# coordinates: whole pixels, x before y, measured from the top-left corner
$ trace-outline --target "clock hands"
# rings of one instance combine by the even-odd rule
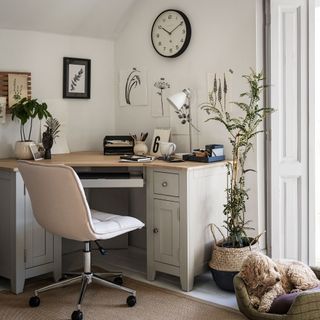
[[[170,36],[172,32],[167,31],[167,30],[160,25],[159,28],[160,29],[165,30],[163,31],[167,32]]]
[[[174,31],[180,26],[183,24],[183,21],[182,21],[172,30],[171,31],[169,34],[171,35],[173,32]]]
[[[173,30],[169,31],[165,29],[165,28],[160,25],[159,28],[160,29],[164,30],[164,31],[170,35],[180,26],[184,23],[183,22],[182,20]]]

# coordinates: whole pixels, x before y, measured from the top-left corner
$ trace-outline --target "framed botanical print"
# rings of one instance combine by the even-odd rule
[[[120,106],[144,106],[148,104],[147,87],[147,72],[144,67],[138,68],[134,67],[129,69],[120,70],[120,80],[119,84],[120,102]]]
[[[16,103],[23,98],[28,97],[28,74],[8,73],[8,105],[10,109],[15,103]]]
[[[91,66],[91,60],[89,59],[76,58],[64,57],[63,60],[63,98],[86,99],[90,99],[90,88]]]

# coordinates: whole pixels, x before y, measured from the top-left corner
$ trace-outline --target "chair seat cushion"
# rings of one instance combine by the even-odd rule
[[[320,286],[318,286],[314,288],[309,290],[298,292],[290,293],[279,296],[276,298],[274,300],[269,311],[269,313],[276,314],[286,314],[289,310],[294,301],[298,295],[302,293],[313,292],[320,292]]]
[[[118,215],[102,212],[92,209],[91,210],[92,220],[94,231],[98,239],[107,239],[112,238],[125,233],[129,232],[133,230],[142,228],[144,225],[142,222],[135,218],[130,216],[124,216]]]

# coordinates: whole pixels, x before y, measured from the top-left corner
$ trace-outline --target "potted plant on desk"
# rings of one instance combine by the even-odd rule
[[[217,225],[211,225],[211,229],[215,240],[213,247],[212,258],[209,265],[217,285],[221,288],[229,291],[233,291],[233,277],[240,269],[243,260],[250,251],[258,249],[258,240],[261,234],[256,237],[250,237],[246,234],[248,229],[254,229],[249,227],[250,222],[246,218],[246,202],[249,198],[248,190],[245,185],[245,180],[247,173],[255,171],[246,167],[247,156],[253,147],[253,139],[258,134],[264,132],[264,129],[260,129],[260,125],[267,115],[271,113],[274,109],[267,107],[263,107],[259,105],[260,98],[265,88],[263,83],[264,79],[262,73],[255,73],[252,69],[249,75],[243,75],[249,86],[248,92],[243,93],[239,96],[247,101],[231,102],[240,109],[241,115],[237,117],[233,117],[228,111],[226,99],[228,90],[225,75],[223,80],[214,78],[213,89],[209,94],[209,102],[202,104],[201,108],[207,112],[210,117],[206,121],[213,120],[217,121],[225,127],[229,134],[229,140],[232,146],[232,161],[228,162],[227,166],[228,182],[226,191],[227,197],[227,201],[224,205],[223,213],[225,218],[223,227],[226,229],[226,236]],[[214,228],[222,235],[222,240],[217,241]]]
[[[32,159],[32,154],[30,150],[30,145],[34,143],[31,139],[31,135],[33,126],[33,119],[37,118],[41,120],[42,119],[51,116],[50,112],[47,109],[47,103],[39,103],[36,99],[22,98],[10,108],[12,115],[12,121],[16,118],[20,120],[20,136],[21,140],[16,142],[15,147],[15,154],[18,159]],[[27,134],[25,126],[29,120],[30,123],[29,130]]]
[[[60,125],[59,121],[55,118],[49,117],[46,121],[45,128],[46,126],[46,131],[44,132],[42,136],[42,140],[43,146],[45,150],[44,157],[46,159],[51,159],[51,149],[55,140],[55,139],[59,137],[59,132]]]

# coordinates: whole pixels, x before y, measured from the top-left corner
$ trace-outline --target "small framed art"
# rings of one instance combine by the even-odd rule
[[[42,160],[44,157],[44,149],[42,145],[43,144],[33,144],[29,146],[30,149],[34,160]]]
[[[63,98],[86,99],[90,99],[90,88],[91,66],[91,60],[89,59],[76,58],[64,57],[63,60]]]

